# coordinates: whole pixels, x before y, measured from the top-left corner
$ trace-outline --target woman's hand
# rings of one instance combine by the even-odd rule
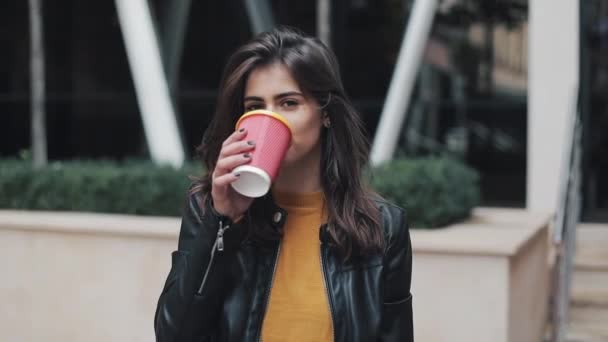
[[[211,193],[213,200],[214,209],[220,214],[228,217],[234,222],[240,219],[241,217],[253,202],[253,198],[247,197],[235,191],[230,184],[238,179],[240,175],[231,171],[238,166],[249,163],[251,159],[250,152],[256,145],[253,141],[243,141],[247,130],[243,129],[236,131],[224,141],[214,170],[212,174],[212,189]]]

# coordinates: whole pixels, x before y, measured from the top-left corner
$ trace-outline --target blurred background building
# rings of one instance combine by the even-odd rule
[[[425,155],[449,152],[460,155],[481,172],[483,205],[523,207],[526,203],[526,181],[528,138],[528,2],[524,0],[500,1],[463,1],[441,1],[426,49],[397,153],[403,155]],[[45,61],[48,158],[52,160],[103,158],[117,159],[147,157],[149,153],[115,1],[66,1],[46,2],[42,12]],[[250,38],[254,29],[246,1],[183,1],[181,9],[170,1],[155,0],[149,2],[161,48],[167,53],[177,51],[165,68],[169,75],[179,129],[186,156],[192,157],[213,112],[220,74],[227,57],[235,48]],[[395,65],[412,2],[401,0],[331,0],[326,36],[340,61],[347,90],[362,114],[371,138],[375,131]],[[584,119],[584,199],[583,220],[608,220],[608,179],[602,176],[608,172],[608,109],[608,5],[605,0],[581,1],[580,66],[581,107]],[[28,1],[6,0],[0,13],[0,34],[3,50],[0,56],[0,157],[14,156],[30,148],[30,32]],[[312,35],[320,34],[318,1],[268,1],[269,15],[274,23],[294,26]],[[184,18],[183,35],[175,31],[175,18]]]

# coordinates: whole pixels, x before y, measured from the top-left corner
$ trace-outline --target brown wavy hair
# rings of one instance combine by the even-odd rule
[[[369,144],[362,121],[345,93],[335,55],[317,38],[306,36],[292,28],[281,27],[259,35],[233,53],[226,64],[220,84],[215,114],[203,138],[202,144],[197,147],[198,156],[203,162],[207,172],[192,189],[193,192],[200,192],[207,200],[211,191],[211,174],[215,167],[223,141],[233,132],[237,120],[244,111],[243,100],[246,82],[250,73],[256,68],[279,62],[286,66],[300,87],[306,94],[313,96],[330,118],[331,128],[323,128],[321,135],[321,182],[326,201],[328,216],[327,230],[332,244],[346,260],[353,255],[366,255],[383,250],[384,242],[379,212],[373,200],[376,195],[368,186],[363,175],[368,164]],[[275,240],[283,234],[267,222],[268,215],[266,202],[271,195],[254,200],[245,216],[249,227],[249,235],[256,240]]]

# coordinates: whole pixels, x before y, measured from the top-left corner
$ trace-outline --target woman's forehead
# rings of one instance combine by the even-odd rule
[[[257,67],[252,71],[247,79],[245,87],[245,97],[273,97],[280,94],[287,93],[302,93],[301,89],[289,70],[284,64],[278,63],[274,63],[269,65]]]

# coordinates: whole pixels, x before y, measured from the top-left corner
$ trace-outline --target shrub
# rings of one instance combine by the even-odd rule
[[[453,159],[445,157],[437,158],[398,159],[383,165],[373,170],[372,174],[371,183],[374,189],[388,200],[407,209],[410,225],[419,228],[431,228],[445,225],[465,218],[470,215],[472,208],[478,204],[480,199],[480,192],[478,182],[479,176],[475,171],[462,163]]]
[[[180,215],[189,182],[188,175],[199,175],[193,164],[177,170],[169,166],[161,167],[145,161],[129,161],[122,163],[103,161],[52,162],[47,167],[37,170],[33,169],[30,162],[15,160],[5,160],[0,162],[0,208],[7,208],[41,210],[66,210],[149,215]]]
[[[181,169],[157,166],[151,162],[133,160],[121,163],[108,161],[86,161],[52,162],[46,167],[35,171],[28,160],[0,160],[0,208],[77,211],[169,216],[180,216],[189,182],[188,175],[201,175],[200,164],[189,163]],[[396,160],[373,170],[370,184],[385,198],[407,209],[411,226],[417,228],[442,226],[467,217],[479,200],[478,176],[475,172],[461,163],[447,158],[419,158],[415,159]]]

